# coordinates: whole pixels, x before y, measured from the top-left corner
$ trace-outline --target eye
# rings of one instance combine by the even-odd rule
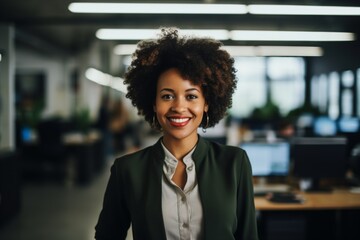
[[[199,97],[197,95],[189,94],[188,96],[187,94],[187,99],[192,100],[196,99]]]
[[[161,99],[166,100],[170,100],[174,99],[174,96],[170,94],[165,94],[161,96]]]

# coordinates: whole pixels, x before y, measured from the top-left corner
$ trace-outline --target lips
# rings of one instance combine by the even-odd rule
[[[189,122],[191,118],[187,117],[169,117],[168,119],[171,125],[177,127],[181,127],[185,126]]]

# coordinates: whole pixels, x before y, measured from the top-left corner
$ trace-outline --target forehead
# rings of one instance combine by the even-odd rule
[[[189,79],[184,78],[177,69],[173,68],[172,68],[165,71],[161,74],[160,75],[158,79],[157,86],[158,90],[160,90],[164,88],[179,89],[185,89],[194,88],[200,90],[202,88],[198,85],[196,85]]]

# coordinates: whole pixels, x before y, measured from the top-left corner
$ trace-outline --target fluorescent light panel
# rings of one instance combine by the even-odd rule
[[[68,8],[71,12],[78,13],[111,13],[134,14],[246,14],[247,10],[246,5],[240,4],[192,4],[170,3],[102,3],[94,3],[77,2],[69,4]]]
[[[113,51],[115,55],[130,55],[135,52],[137,45],[135,44],[120,44],[115,46]]]
[[[234,30],[230,32],[230,39],[240,41],[355,41],[355,34],[347,32],[328,32],[306,31],[267,31],[245,30]]]
[[[356,16],[360,16],[360,7],[333,6],[321,6],[299,5],[260,5],[253,4],[255,5],[248,5],[248,12],[251,14],[277,15],[327,15]]]
[[[96,36],[100,39],[105,40],[134,40],[149,39],[155,39],[160,32],[159,29],[100,29],[96,32]],[[188,35],[200,37],[208,37],[213,38],[219,40],[225,40],[229,39],[228,34],[230,33],[226,30],[206,29],[181,29],[180,32],[183,35]]]
[[[222,48],[229,52],[230,55],[235,56],[286,56],[291,57],[289,56],[315,57],[319,57],[323,55],[323,51],[321,47],[307,46],[225,46]]]
[[[327,6],[305,5],[277,5],[255,4],[246,5],[242,4],[193,4],[171,3],[107,3],[85,2],[76,2],[69,4],[68,8],[71,12],[78,13],[110,13],[133,14],[244,14],[248,13],[253,14],[291,15],[322,15],[355,16],[360,16],[360,7],[344,6]]]
[[[119,91],[126,93],[127,91],[127,87],[124,85],[123,80],[123,79],[119,77],[115,77],[109,74],[103,72],[94,68],[88,68],[85,72],[85,77],[90,80],[94,82],[103,86],[107,86]]]
[[[239,41],[355,41],[355,34],[347,32],[327,32],[305,31],[267,31],[245,30],[234,30],[230,31],[222,29],[213,30],[215,29],[181,29],[180,33],[184,35],[191,35],[199,37],[210,37],[219,40],[227,40],[229,39]],[[100,39],[105,40],[131,40],[154,39],[159,32],[159,29],[100,29],[96,32],[96,36]]]
[[[321,47],[313,46],[228,46],[226,45],[221,48],[228,51],[230,55],[235,56],[297,56],[318,57],[323,55],[323,51]],[[137,44],[120,44],[114,47],[114,54],[119,55],[131,55],[136,49]]]

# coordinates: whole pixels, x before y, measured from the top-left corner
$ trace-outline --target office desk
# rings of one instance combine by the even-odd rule
[[[90,132],[86,134],[79,132],[71,132],[63,135],[59,144],[61,147],[61,161],[54,162],[52,156],[43,156],[42,151],[43,147],[41,143],[35,138],[31,141],[25,143],[22,147],[23,157],[24,173],[29,172],[30,176],[34,172],[33,176],[37,174],[40,175],[53,174],[60,171],[60,179],[70,182],[74,182],[82,184],[88,184],[92,179],[94,174],[100,171],[104,167],[105,161],[103,153],[103,148],[101,135],[96,132]],[[49,169],[43,169],[43,165],[51,166],[51,170],[48,174]]]
[[[265,240],[280,240],[284,239],[299,240],[313,240],[317,239],[336,240],[341,240],[360,239],[360,194],[350,192],[346,190],[334,190],[333,192],[325,193],[310,193],[298,192],[305,198],[305,202],[301,204],[287,203],[273,203],[265,199],[265,197],[255,197],[255,206],[258,212],[259,228],[260,239]]]
[[[263,211],[286,210],[326,210],[355,209],[360,209],[360,193],[352,193],[347,190],[334,190],[333,192],[327,193],[309,193],[299,192],[299,194],[303,196],[305,200],[303,204],[273,203],[269,201],[263,197],[255,197],[255,205],[257,210]]]

